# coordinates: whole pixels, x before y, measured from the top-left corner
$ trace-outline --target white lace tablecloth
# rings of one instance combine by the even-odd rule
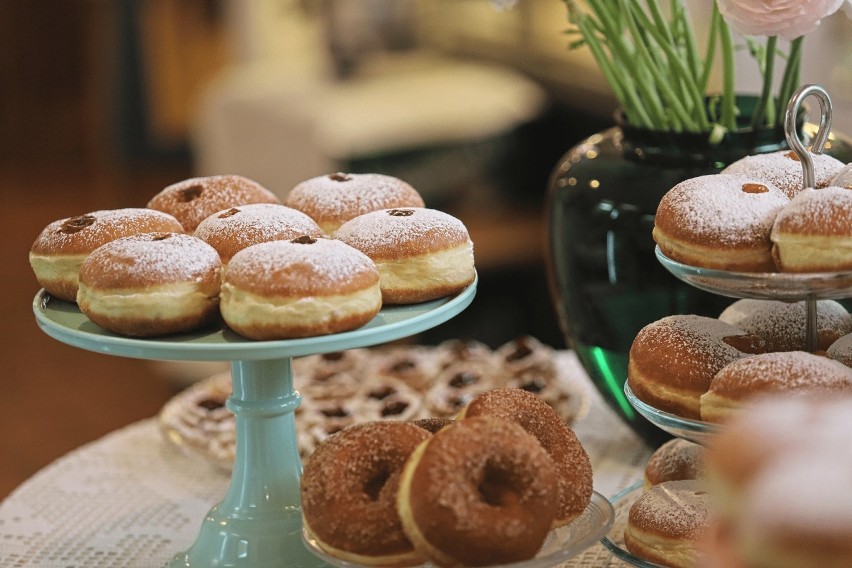
[[[163,439],[153,418],[128,426],[80,448],[52,463],[23,484],[0,504],[0,567],[75,568],[161,568],[176,553],[192,545],[206,512],[224,496],[229,477],[199,458],[188,456]],[[649,451],[603,402],[591,386],[572,352],[565,352],[563,361],[588,385],[590,408],[587,415],[574,427],[592,461],[596,490],[607,497],[641,479]],[[604,567],[618,564],[602,546],[598,544],[563,565],[567,567]]]

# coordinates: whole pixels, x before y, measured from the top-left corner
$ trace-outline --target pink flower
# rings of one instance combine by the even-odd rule
[[[728,23],[738,32],[745,35],[776,36],[789,40],[802,36],[814,30],[819,24],[821,19],[835,13],[848,0],[717,0],[720,12]]]

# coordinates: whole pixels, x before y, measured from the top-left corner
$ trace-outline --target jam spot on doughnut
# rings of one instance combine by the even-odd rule
[[[308,235],[303,235],[289,241],[295,244],[313,244],[318,240]]]
[[[373,390],[368,394],[369,397],[378,400],[382,400],[393,394],[396,391],[392,388],[387,386],[382,388]]]
[[[211,411],[220,408],[224,407],[224,400],[211,398],[205,398],[197,403],[198,406],[206,409]]]
[[[178,202],[187,203],[196,199],[201,196],[204,190],[203,185],[199,184],[196,184],[180,189],[177,193]]]
[[[392,416],[396,416],[402,414],[409,407],[408,403],[401,401],[390,401],[385,404],[381,411],[381,416],[385,417]]]
[[[241,210],[237,208],[231,208],[217,216],[219,217],[218,218],[222,219],[230,217],[240,212],[241,212]]]
[[[787,153],[786,152],[785,156],[790,159],[796,161],[800,161],[798,155],[793,151],[791,151]]]
[[[756,183],[746,183],[742,185],[742,191],[746,193],[754,194],[765,193],[769,192],[768,187],[762,184]]]
[[[352,179],[351,175],[339,172],[327,176],[334,181],[343,182],[348,181]]]
[[[364,492],[373,502],[378,500],[382,490],[390,477],[390,472],[385,468],[382,469],[369,478],[364,485]]]
[[[391,216],[398,216],[402,217],[414,215],[414,211],[409,209],[390,209],[387,213]]]
[[[469,371],[462,371],[453,376],[448,383],[449,386],[453,388],[461,388],[478,383],[481,377],[476,373]]]
[[[88,214],[71,218],[70,218],[63,222],[58,232],[65,234],[73,234],[78,232],[95,223],[96,219],[93,215]]]
[[[742,335],[735,335],[723,337],[722,341],[734,348],[743,353],[756,354],[760,354],[765,352],[765,343],[759,338],[749,334]]]

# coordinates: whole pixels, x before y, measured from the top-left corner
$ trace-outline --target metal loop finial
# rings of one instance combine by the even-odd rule
[[[815,154],[821,154],[828,139],[833,115],[832,103],[828,92],[821,86],[814,84],[808,84],[799,88],[792,96],[787,105],[785,117],[785,133],[788,144],[798,157],[803,167],[803,188],[813,188],[815,184],[814,163],[811,154],[798,137],[796,126],[796,118],[805,98],[812,95],[818,99],[820,106],[820,124],[811,146],[811,151]]]

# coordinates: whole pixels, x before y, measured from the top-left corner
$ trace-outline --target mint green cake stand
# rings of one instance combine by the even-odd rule
[[[177,554],[168,565],[172,568],[252,567],[260,568],[328,566],[306,549],[301,537],[300,479],[302,470],[297,443],[294,412],[300,403],[300,396],[293,386],[292,357],[375,345],[412,335],[439,325],[463,311],[474,299],[477,281],[458,295],[422,304],[385,307],[372,321],[358,330],[320,337],[274,341],[250,341],[221,326],[192,333],[149,339],[133,339],[112,334],[92,323],[74,304],[55,299],[42,290],[35,296],[33,307],[36,319],[42,330],[54,339],[82,349],[124,357],[164,360],[231,361],[233,392],[226,405],[236,415],[236,446],[233,473],[226,495],[205,517],[196,540],[187,551]]]

